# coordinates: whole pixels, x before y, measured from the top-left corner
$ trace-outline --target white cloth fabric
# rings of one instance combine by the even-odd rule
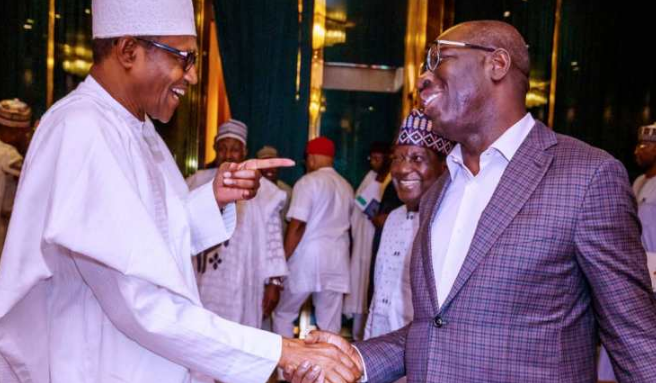
[[[229,205],[222,219],[210,184],[189,193],[171,155],[150,121],[140,122],[118,103],[90,76],[81,85],[47,112],[33,139],[24,165],[8,236],[0,264],[0,352],[21,382],[141,382],[186,383],[192,381],[190,369],[226,382],[261,382],[266,380],[280,358],[281,340],[279,336],[226,321],[202,307],[198,295],[190,255],[228,239],[234,225],[234,205]]]
[[[192,0],[92,0],[92,34],[94,39],[127,36],[196,36],[195,19]]]
[[[375,227],[362,209],[354,208],[351,217],[351,234],[353,242],[351,253],[350,266],[350,293],[345,296],[343,311],[345,315],[361,314],[366,313],[368,308],[367,296],[369,283],[373,239],[375,232]],[[377,173],[373,171],[369,171],[357,189],[355,194],[356,198],[365,189],[372,185],[378,185],[378,191],[377,200],[381,202],[385,184],[376,181]]]
[[[325,167],[307,174],[294,185],[292,201],[287,218],[306,222],[305,232],[295,251],[288,261],[290,272],[284,287],[292,293],[302,293],[328,290],[344,293],[349,292],[349,236],[350,218],[353,208],[353,190],[346,180],[330,167]]]
[[[213,181],[217,171],[217,168],[211,168],[209,169],[199,170],[192,175],[187,178],[186,181],[189,190],[195,190],[201,186]]]
[[[311,295],[315,311],[316,325],[321,330],[339,333],[341,329],[341,319],[343,299],[342,293],[327,290],[318,292],[293,293],[286,289],[281,293],[281,299],[274,313],[273,328],[274,332],[285,337],[294,337],[294,321],[299,315],[300,310],[302,306]]]
[[[638,207],[638,214],[642,227],[642,239],[643,245],[648,252],[656,252],[656,177],[647,179],[644,173],[634,181],[633,188],[636,196]]]
[[[647,253],[647,257],[650,268],[650,273],[653,273],[651,264],[654,258],[653,252],[656,252],[656,177],[652,178],[648,178],[643,174],[636,179],[633,184],[633,190],[636,197],[638,208],[638,214],[642,227],[642,235],[641,239]],[[599,357],[598,372],[598,376],[599,380],[607,382],[613,382],[617,381],[607,352],[602,345]],[[654,275],[651,276],[653,288],[656,289],[656,285],[653,284],[654,279]]]
[[[412,302],[412,295],[410,281],[410,261],[413,241],[419,227],[419,216],[417,212],[409,212],[405,204],[390,213],[385,223],[381,238],[381,242],[376,259],[374,279],[374,292],[365,329],[365,340],[397,330],[412,321],[414,312]]]
[[[23,158],[14,147],[5,143],[0,140],[0,249],[3,248],[9,221],[13,205],[17,182],[17,177],[21,174],[17,166]]]
[[[281,180],[276,180],[276,184],[281,190],[285,192],[286,196],[286,201],[282,211],[281,210],[281,215],[283,222],[283,229],[286,230],[287,216],[288,211],[290,206],[293,190],[291,186]]]
[[[467,254],[481,215],[491,198],[508,164],[536,122],[528,112],[526,115],[506,131],[486,150],[480,155],[480,170],[476,176],[464,165],[461,146],[459,143],[447,157],[447,165],[450,173],[451,181],[431,225],[431,237],[432,259],[439,305],[445,301],[460,270]]]
[[[262,178],[258,193],[252,200],[237,202],[237,225],[230,240],[202,254],[204,264],[202,271],[198,276],[198,284],[200,297],[204,307],[225,319],[261,329],[263,319],[262,306],[265,282],[270,277],[287,276],[288,270],[282,240],[282,230],[280,213],[285,201],[286,194],[268,180]],[[216,169],[204,171],[216,174]]]

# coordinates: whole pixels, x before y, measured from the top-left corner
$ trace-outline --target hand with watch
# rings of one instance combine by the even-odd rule
[[[280,293],[284,288],[282,277],[272,277],[265,280],[264,293],[262,304],[263,313],[263,317],[265,318],[269,317],[277,305],[280,299]]]

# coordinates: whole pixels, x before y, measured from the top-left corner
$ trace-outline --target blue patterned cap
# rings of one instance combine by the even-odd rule
[[[447,156],[455,144],[453,142],[437,134],[433,129],[432,123],[428,117],[421,111],[414,109],[405,119],[401,126],[395,143],[398,145],[411,145],[424,147]]]

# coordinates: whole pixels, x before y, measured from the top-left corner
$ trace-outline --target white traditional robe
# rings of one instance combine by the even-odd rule
[[[258,328],[262,327],[262,304],[265,282],[270,277],[287,276],[288,270],[282,240],[282,226],[280,212],[285,205],[286,194],[270,181],[263,178],[256,197],[250,200],[237,202],[237,224],[231,239],[218,247],[202,254],[202,269],[198,276],[198,283],[201,301],[205,307],[223,318],[249,326]],[[201,171],[215,174],[217,169]]]
[[[372,247],[375,231],[375,227],[362,209],[354,208],[350,218],[353,243],[350,262],[350,293],[345,296],[343,311],[346,315],[361,314],[366,313],[368,308],[367,296],[368,292],[372,254]],[[381,183],[376,181],[377,173],[373,171],[369,171],[358,188],[355,194],[356,198],[373,183],[379,185],[379,193],[376,200],[381,201],[384,189],[388,182]]]
[[[397,330],[412,321],[414,312],[412,302],[412,295],[410,281],[410,261],[413,242],[419,227],[419,216],[417,212],[408,212],[405,204],[390,213],[384,225],[380,245],[376,259],[374,279],[374,292],[365,330],[365,339],[376,337]]]
[[[14,197],[16,188],[17,178],[21,172],[15,167],[23,158],[14,147],[5,143],[0,140],[0,250],[3,246],[8,226],[9,217],[13,208]]]
[[[2,378],[13,375],[23,382],[45,383],[110,382],[139,382],[180,383],[192,381],[190,369],[226,382],[264,382],[273,370],[281,354],[281,337],[229,322],[204,309],[199,300],[190,256],[227,239],[234,225],[234,207],[228,207],[222,220],[209,183],[190,194],[170,153],[149,120],[144,123],[136,119],[89,76],[76,90],[52,107],[44,117],[32,141],[23,169],[0,269],[0,359]]]
[[[293,189],[293,196],[287,218],[306,222],[306,227],[302,238],[288,262],[290,272],[284,286],[292,293],[304,293],[328,290],[347,294],[349,290],[349,236],[350,218],[353,208],[353,190],[346,180],[331,167],[324,167],[307,174],[297,181]]]

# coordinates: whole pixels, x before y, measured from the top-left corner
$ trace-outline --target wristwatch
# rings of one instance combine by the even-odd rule
[[[284,285],[282,280],[281,277],[270,277],[272,278],[267,278],[265,281],[265,285],[273,285],[278,286],[282,289],[284,289]]]

